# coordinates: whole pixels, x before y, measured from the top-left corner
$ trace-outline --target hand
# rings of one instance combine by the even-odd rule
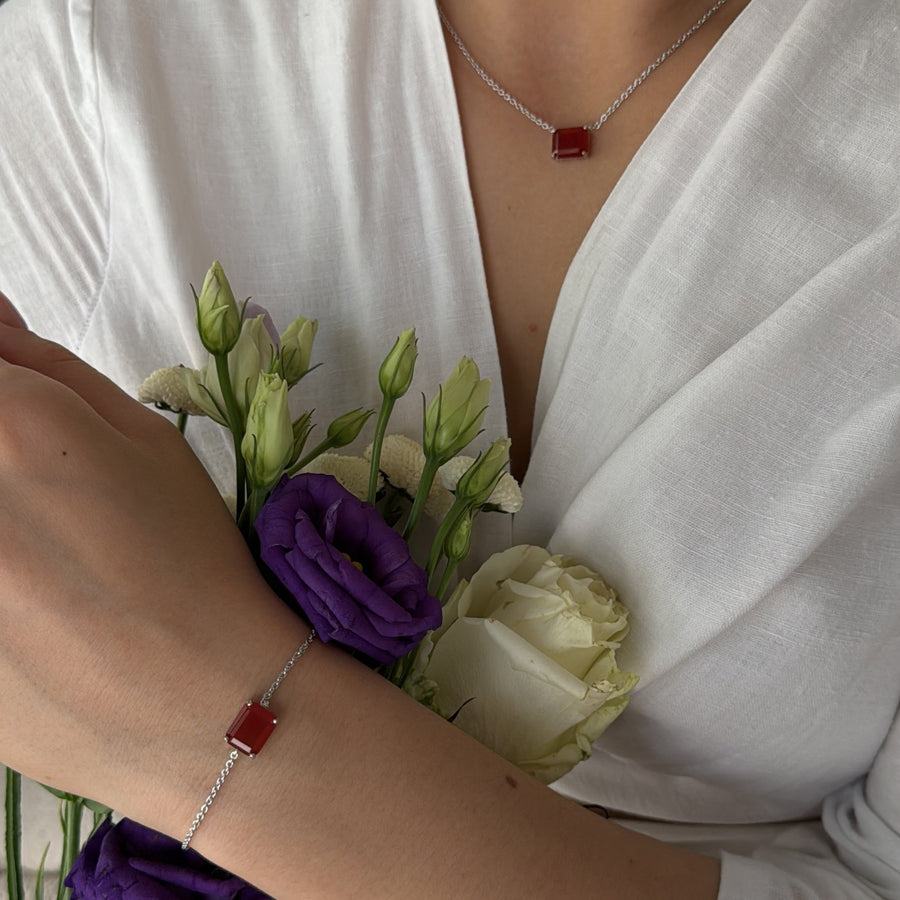
[[[176,838],[183,835],[224,759],[221,731],[243,701],[262,692],[308,631],[266,587],[213,486],[177,430],[60,347],[33,336],[0,295],[0,685],[0,759],[37,780],[94,798]],[[714,897],[719,864],[617,828],[544,788],[340,652],[316,645],[301,677],[290,677],[278,694],[286,717],[266,747],[263,765],[243,766],[197,834],[194,847],[274,896],[520,896]]]
[[[89,796],[152,820],[158,818],[134,794],[160,795],[160,784],[190,769],[183,755],[203,746],[196,770],[210,772],[209,749],[196,735],[226,726],[237,707],[255,688],[268,686],[274,670],[302,638],[302,625],[269,593],[213,485],[182,436],[166,419],[135,401],[66,350],[31,333],[8,301],[0,295],[0,680],[0,760],[43,782]],[[192,783],[182,791],[189,809],[194,803],[198,785]],[[172,767],[173,756],[186,764]]]

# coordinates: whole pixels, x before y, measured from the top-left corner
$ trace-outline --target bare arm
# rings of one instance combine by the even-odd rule
[[[93,797],[180,840],[228,754],[220,736],[242,702],[261,693],[306,634],[305,626],[266,588],[206,473],[173,427],[63,350],[28,333],[9,304],[0,300],[0,653],[0,759],[37,779]],[[518,897],[715,898],[719,862],[689,854],[618,828],[539,785],[339,651],[315,644],[272,701],[280,724],[258,759],[241,759],[193,841],[196,849],[277,897]]]

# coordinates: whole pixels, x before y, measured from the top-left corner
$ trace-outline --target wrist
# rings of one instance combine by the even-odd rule
[[[217,586],[216,603],[221,604],[221,622],[202,637],[185,632],[158,654],[153,670],[130,686],[130,705],[142,714],[109,740],[110,751],[105,781],[110,794],[102,799],[123,814],[182,841],[232,748],[224,740],[226,731],[248,699],[259,701],[282,671],[283,666],[310,633],[309,626],[289,611],[261,580],[256,585],[245,585],[238,602],[228,602],[228,593]],[[282,686],[271,700],[271,709],[277,716],[288,715],[288,707],[281,701]]]

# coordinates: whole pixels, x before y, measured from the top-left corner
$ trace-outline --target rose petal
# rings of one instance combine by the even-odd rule
[[[561,740],[606,703],[619,697],[628,688],[610,682],[588,685],[551,660],[501,623],[494,620],[463,618],[452,625],[436,644],[424,674],[439,684],[438,703],[447,715],[469,701],[455,721],[458,726],[503,756],[520,764],[522,760],[539,759],[557,750]]]

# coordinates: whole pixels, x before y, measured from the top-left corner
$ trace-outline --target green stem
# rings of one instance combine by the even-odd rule
[[[179,431],[183,436],[185,435],[188,418],[188,413],[181,411],[177,415],[176,425]]]
[[[461,561],[460,559],[448,558],[446,566],[444,571],[436,595],[437,599],[443,604],[445,595],[453,575],[457,567]]]
[[[375,427],[370,464],[368,495],[367,499],[370,504],[374,504],[376,499],[379,468],[383,441],[394,403],[394,399],[384,394],[382,404]]]
[[[467,504],[456,499],[441,523],[432,544],[429,557],[426,566],[426,571],[430,579],[434,573],[440,560],[447,535],[455,528],[458,522],[467,511]]]
[[[270,489],[260,489],[256,488],[251,493],[248,502],[249,511],[248,526],[248,533],[262,508],[270,492]]]
[[[24,886],[21,859],[21,775],[7,767],[5,781],[5,845],[7,876],[7,887],[10,900],[24,900]]]
[[[394,685],[401,688],[409,675],[411,671],[414,661],[419,649],[417,645],[414,649],[393,663],[387,677]]]
[[[433,482],[441,463],[438,459],[427,456],[413,505],[401,537],[408,541],[422,513]]]
[[[218,379],[228,418],[229,426],[233,438],[235,454],[236,484],[236,518],[240,518],[246,495],[246,471],[241,446],[243,438],[244,426],[243,418],[235,397],[230,377],[227,354],[215,354],[215,360]]]
[[[63,847],[60,865],[57,900],[67,900],[71,895],[71,890],[64,885],[64,880],[76,861],[81,849],[81,826],[83,807],[81,798],[73,798],[62,801],[61,818],[63,830]]]

